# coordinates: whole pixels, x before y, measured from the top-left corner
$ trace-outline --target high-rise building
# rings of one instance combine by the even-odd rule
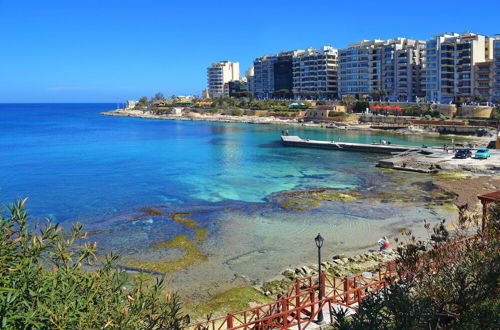
[[[337,70],[338,50],[328,46],[318,49],[308,49],[305,51],[297,52],[293,58],[293,91],[294,97],[299,98],[334,99],[338,97],[337,74]]]
[[[276,61],[276,55],[269,56],[263,56],[258,58],[253,62],[254,72],[254,97],[262,99],[271,98],[274,91],[274,65]]]
[[[460,35],[456,33],[447,33],[433,36],[434,38],[426,42],[423,57],[423,66],[422,70],[424,79],[424,89],[426,98],[431,101],[446,102],[469,99],[474,97],[476,92],[476,78],[475,70],[478,68],[477,63],[487,62],[492,59],[493,39],[485,36],[468,32]]]
[[[493,58],[492,79],[493,77],[492,85],[492,89],[493,102],[500,103],[500,34],[496,36],[493,42]]]
[[[421,62],[421,53],[425,43],[421,41],[402,38],[396,38],[385,41],[381,40],[364,40],[351,44],[345,49],[339,51],[339,96],[352,95],[358,98],[364,98],[376,91],[385,91],[384,97],[390,100],[411,101],[422,95],[420,74]]]
[[[211,98],[216,98],[220,97],[229,96],[229,92],[225,87],[229,81],[238,80],[240,79],[239,64],[238,62],[222,61],[217,63],[213,63],[207,70],[208,86],[208,91]]]
[[[476,64],[474,70],[474,97],[479,99],[478,100],[491,102],[493,99],[493,61],[489,60],[491,61],[481,62]]]

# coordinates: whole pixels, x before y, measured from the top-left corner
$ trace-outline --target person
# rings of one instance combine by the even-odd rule
[[[379,240],[378,243],[380,246],[380,251],[384,251],[385,250],[390,249],[390,243],[387,237],[385,236]]]

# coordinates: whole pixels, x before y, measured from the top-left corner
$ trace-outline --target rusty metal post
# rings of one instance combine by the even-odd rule
[[[485,225],[487,220],[487,207],[488,203],[485,201],[483,200],[481,201],[483,210],[482,215],[482,231],[483,233],[485,229]]]
[[[228,329],[234,328],[233,327],[233,316],[232,314],[228,314],[227,317],[227,325]]]
[[[296,306],[297,308],[300,304],[300,295],[299,297],[300,291],[300,283],[299,279],[297,279],[295,285],[296,304]]]
[[[288,299],[286,298],[281,300],[281,309],[284,314],[283,319],[283,325],[286,327],[288,327],[288,316],[289,316],[288,312],[289,308],[288,303]]]
[[[310,291],[310,301],[312,305],[311,306],[311,314],[313,315],[315,312],[315,304],[314,306],[315,298],[315,293],[314,291]]]

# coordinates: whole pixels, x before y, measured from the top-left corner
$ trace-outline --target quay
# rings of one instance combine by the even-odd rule
[[[330,141],[303,139],[297,136],[281,136],[282,143],[286,146],[298,147],[313,148],[325,149],[343,151],[366,152],[388,154],[394,154],[411,151],[417,151],[422,148],[402,145],[382,144],[384,143],[376,144],[371,144],[353,143]]]

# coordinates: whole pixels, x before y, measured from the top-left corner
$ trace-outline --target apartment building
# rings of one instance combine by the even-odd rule
[[[329,46],[325,46],[320,49],[308,49],[304,51],[297,52],[293,58],[293,94],[295,98],[332,99],[338,98],[338,50]]]
[[[275,54],[270,56],[263,56],[258,58],[253,62],[254,72],[254,82],[253,80],[254,97],[262,99],[271,98],[274,91],[274,64],[276,63],[277,57]]]
[[[492,94],[493,102],[500,103],[500,34],[495,37],[493,44],[493,55],[492,76]]]
[[[255,93],[255,86],[254,88],[255,82],[254,68],[252,65],[245,73],[245,78],[246,76],[248,86],[248,90],[253,94]]]
[[[225,87],[229,81],[240,80],[239,62],[222,61],[217,63],[213,63],[207,70],[208,92],[211,98],[216,98],[220,97],[229,96],[229,91]]]
[[[372,92],[384,90],[387,94],[386,98],[390,100],[411,101],[422,95],[420,71],[422,58],[421,54],[426,42],[402,38],[395,38],[388,40],[364,40],[351,44],[345,49],[339,51],[339,96],[352,95],[358,98],[369,97]]]
[[[474,70],[474,90],[473,94],[475,98],[478,98],[478,100],[491,102],[493,99],[493,61],[489,61],[485,62],[481,62],[476,64]]]
[[[446,33],[434,36],[434,38],[426,42],[423,57],[423,66],[422,70],[424,79],[424,89],[426,98],[431,101],[436,101],[445,103],[460,100],[468,99],[474,97],[476,90],[476,76],[475,71],[478,67],[477,64],[490,61],[492,58],[493,38],[468,32],[460,35],[456,33]]]

